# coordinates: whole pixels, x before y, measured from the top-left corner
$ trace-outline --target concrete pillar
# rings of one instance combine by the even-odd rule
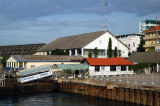
[[[25,68],[24,62],[22,62],[22,68]]]
[[[126,71],[129,71],[129,66],[126,66]]]
[[[81,52],[81,56],[84,56],[84,49],[82,47]]]
[[[159,71],[159,66],[158,62],[156,66],[157,68],[157,74]]]
[[[6,62],[6,69],[8,66],[8,62]]]
[[[69,51],[69,56],[73,55],[72,54],[72,51],[70,49]]]
[[[75,49],[75,56],[77,56],[77,49]]]
[[[49,51],[49,55],[51,55],[51,51]]]
[[[19,62],[17,62],[17,68],[19,68]]]
[[[10,69],[10,62],[8,62],[8,66]]]

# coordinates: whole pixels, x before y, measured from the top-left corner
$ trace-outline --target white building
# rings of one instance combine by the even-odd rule
[[[139,32],[141,35],[144,30],[148,30],[150,28],[154,26],[160,25],[160,21],[154,20],[149,20],[149,19],[139,22]]]
[[[83,34],[78,35],[74,36],[70,36],[64,37],[59,38],[53,41],[39,49],[35,55],[50,55],[52,50],[58,49],[66,51],[68,51],[68,55],[70,56],[75,55],[75,56],[79,55],[81,56],[88,57],[89,50],[90,51],[91,51],[93,55],[93,51],[96,47],[98,50],[98,58],[106,58],[107,56],[108,43],[110,38],[111,38],[112,42],[112,50],[114,50],[116,46],[117,47],[119,56],[124,58],[128,57],[129,49],[129,48],[118,39],[109,32],[107,31],[108,32],[102,31],[98,31],[100,32],[95,32]]]
[[[133,70],[129,70],[129,66],[135,65],[133,63],[129,61],[124,59],[125,58],[117,57],[113,57],[111,58],[87,58],[82,61],[82,63],[90,65],[89,66],[89,76],[102,76],[117,75],[121,75],[134,74]]]
[[[145,35],[139,34],[128,34],[124,35],[120,35],[116,37],[125,44],[130,50],[129,49],[130,53],[135,52],[136,52],[138,47],[139,47],[140,42],[141,38]]]

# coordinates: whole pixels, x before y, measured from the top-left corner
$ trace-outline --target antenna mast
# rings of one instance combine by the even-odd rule
[[[106,12],[105,16],[106,14],[105,19],[105,31],[108,31],[108,25],[107,27],[108,23],[107,17],[108,15],[107,16],[108,12],[107,10],[108,10],[107,6],[108,8],[108,0],[105,0],[105,5],[106,9],[105,12]]]
[[[158,18],[158,13],[156,16],[156,23],[157,25],[155,26],[156,30],[156,46],[160,45],[159,44],[158,33],[157,29],[158,23],[159,25]]]

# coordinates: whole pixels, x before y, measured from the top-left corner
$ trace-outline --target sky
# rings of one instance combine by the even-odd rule
[[[156,19],[156,15],[160,15],[160,0],[108,0],[108,7],[105,6],[105,0],[0,0],[0,45],[14,45],[21,44],[44,43],[48,43],[53,40],[59,37],[66,36],[75,35],[85,33],[100,31],[105,30],[105,25],[107,25],[109,31],[115,35],[127,34],[134,33],[139,33],[138,26],[140,21],[147,19]]]

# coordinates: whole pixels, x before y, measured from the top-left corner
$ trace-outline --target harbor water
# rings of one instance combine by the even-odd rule
[[[88,96],[72,94],[72,93],[55,92],[53,93],[44,93],[28,95],[19,96],[5,97],[0,99],[0,106],[133,106],[136,104],[131,104],[120,102],[107,100],[105,99],[99,98]]]

